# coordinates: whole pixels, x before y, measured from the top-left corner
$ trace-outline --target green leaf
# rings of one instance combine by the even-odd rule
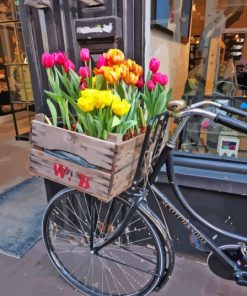
[[[89,130],[85,114],[81,111],[77,113],[77,115],[81,122],[83,126],[84,130],[90,131]]]
[[[111,127],[113,128],[117,126],[121,123],[121,120],[115,115],[114,114],[112,123]]]
[[[48,91],[44,90],[44,93],[54,100],[57,104],[60,97],[58,94]]]
[[[56,108],[53,103],[52,103],[50,99],[47,99],[47,105],[48,105],[52,118],[54,127],[55,126],[57,126],[57,112]]]
[[[64,101],[59,99],[58,102],[59,107],[61,115],[63,120],[63,124],[65,125],[66,123],[66,119],[65,115],[66,109],[65,111],[64,104],[63,105]]]
[[[143,98],[148,111],[149,115],[152,115],[153,113],[153,106],[152,102],[149,97],[143,94],[142,95]]]
[[[67,100],[65,101],[64,102],[65,117],[66,123],[68,130],[71,130],[71,124],[69,114],[68,102]]]
[[[94,121],[92,115],[90,113],[86,113],[86,118],[88,126],[88,131],[90,136],[95,136],[95,130]]]
[[[127,131],[129,129],[133,127],[137,124],[137,121],[135,120],[128,120],[130,121],[125,121],[122,125],[120,131],[121,135],[122,133],[124,136]]]
[[[76,129],[79,133],[83,133],[83,129],[80,123],[78,121],[76,124]]]
[[[94,123],[97,131],[97,138],[101,138],[101,136],[103,129],[102,123],[98,120],[94,119]]]
[[[167,104],[170,100],[171,101],[173,94],[173,92],[172,88],[170,88],[167,93]]]
[[[104,75],[98,75],[96,76],[95,85],[95,89],[100,90],[101,90],[105,82],[105,80],[103,76]]]
[[[159,96],[155,103],[153,115],[156,115],[164,111],[166,107],[167,98],[164,90]]]

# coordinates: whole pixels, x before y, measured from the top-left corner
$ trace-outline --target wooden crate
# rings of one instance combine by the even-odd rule
[[[31,142],[32,146],[30,154],[30,173],[65,185],[95,196],[101,200],[107,202],[131,186],[138,162],[144,138],[144,134],[138,136],[132,139],[125,141],[120,140],[119,137],[113,135],[106,141],[53,126],[44,123],[43,116],[39,114],[32,122]],[[88,168],[67,160],[64,160],[46,153],[44,149],[65,151],[81,157],[96,168]]]

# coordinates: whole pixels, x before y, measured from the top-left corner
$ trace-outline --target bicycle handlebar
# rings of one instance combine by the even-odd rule
[[[225,105],[222,105],[218,108],[232,114],[240,116],[243,116],[247,118],[247,112],[245,112],[236,108]]]
[[[225,115],[218,113],[214,119],[214,122],[218,123],[233,129],[243,133],[247,133],[247,123],[241,121],[237,119],[229,117]]]
[[[216,114],[203,109],[197,108],[192,108],[190,107],[185,110],[177,113],[176,112],[175,117],[180,118],[184,118],[189,117],[195,115],[199,115],[214,120],[214,122],[218,123],[233,129],[247,134],[247,123],[234,118],[228,117],[230,116],[219,114],[221,113]]]

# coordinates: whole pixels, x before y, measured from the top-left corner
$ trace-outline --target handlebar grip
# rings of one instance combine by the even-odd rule
[[[229,117],[218,113],[214,119],[214,122],[218,123],[233,129],[243,133],[247,133],[247,123],[241,121],[234,118]]]
[[[222,105],[219,109],[223,110],[232,114],[240,116],[243,116],[247,118],[247,112],[245,112],[236,108],[230,106],[224,105]]]

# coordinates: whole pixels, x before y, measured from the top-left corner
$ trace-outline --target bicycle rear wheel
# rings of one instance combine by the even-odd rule
[[[118,239],[103,248],[96,254],[90,253],[90,236],[92,224],[96,226],[93,230],[94,244],[110,235],[121,223],[130,207],[129,203],[121,198],[115,198],[108,204],[101,202],[93,197],[74,190],[67,189],[60,192],[51,200],[44,215],[43,224],[43,238],[50,258],[57,269],[66,280],[80,291],[88,295],[136,296],[141,295],[147,295],[156,287],[163,275],[165,263],[165,258],[161,241],[157,232],[148,219],[138,210],[134,213],[126,228]],[[96,223],[91,223],[91,213],[95,213],[95,219]],[[95,207],[95,211],[92,211],[92,207]]]

